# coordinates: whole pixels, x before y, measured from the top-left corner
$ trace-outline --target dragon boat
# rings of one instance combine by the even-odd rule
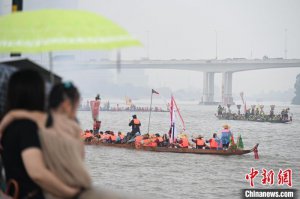
[[[104,143],[93,140],[89,142],[85,142],[85,145],[91,145],[109,147],[122,148],[135,150],[148,151],[155,152],[176,153],[181,153],[196,154],[200,154],[221,155],[227,156],[232,155],[240,155],[247,154],[253,152],[258,148],[259,144],[257,144],[251,149],[246,150],[238,149],[219,150],[213,149],[206,149],[186,148],[180,148],[160,147],[153,147],[145,146],[135,147],[134,143],[129,144],[125,143],[124,144]]]
[[[250,116],[246,118],[244,115],[232,114],[231,115],[227,114],[223,115],[219,115],[215,114],[216,117],[220,120],[229,120],[244,121],[261,122],[279,123],[291,123],[292,121],[292,119],[282,119],[282,118],[278,116],[279,117],[270,117],[269,115],[263,116],[265,117],[259,116],[254,116],[250,115]]]

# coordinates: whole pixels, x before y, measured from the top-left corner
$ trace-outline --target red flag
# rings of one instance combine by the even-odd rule
[[[156,94],[160,94],[158,92],[153,89],[152,90],[152,95],[153,93]]]

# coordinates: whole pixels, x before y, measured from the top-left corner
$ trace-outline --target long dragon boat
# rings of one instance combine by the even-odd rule
[[[233,149],[224,150],[206,149],[185,148],[178,148],[160,147],[156,147],[142,146],[138,148],[136,148],[134,144],[123,144],[105,143],[96,141],[93,141],[89,142],[85,142],[85,145],[94,145],[108,147],[122,148],[129,149],[145,151],[157,152],[176,153],[200,154],[223,155],[227,156],[232,155],[240,155],[247,154],[253,152],[257,149],[259,144],[257,144],[251,149],[246,150],[238,149],[233,150]]]
[[[283,119],[279,117],[274,117],[272,118],[267,115],[264,117],[260,117],[250,116],[246,118],[244,115],[230,114],[232,115],[225,114],[227,115],[219,115],[215,114],[216,117],[220,120],[229,120],[244,121],[261,122],[279,123],[291,123],[292,121],[292,119]]]

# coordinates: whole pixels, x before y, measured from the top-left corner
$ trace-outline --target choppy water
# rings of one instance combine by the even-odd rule
[[[293,188],[300,189],[300,183],[299,171],[300,167],[300,155],[299,151],[300,143],[300,106],[290,106],[292,111],[294,120],[292,124],[279,124],[233,121],[228,122],[235,136],[241,132],[244,142],[245,148],[252,148],[256,143],[260,143],[259,150],[259,160],[255,160],[253,153],[240,156],[229,156],[231,157],[209,155],[180,154],[147,152],[123,149],[111,148],[96,146],[86,146],[86,161],[89,168],[95,184],[105,188],[117,190],[125,193],[139,196],[140,195],[145,198],[172,199],[182,198],[186,199],[201,198],[240,198],[240,189],[246,188],[250,188],[249,183],[245,179],[245,174],[250,172],[250,168],[253,167],[260,170],[265,167],[268,170],[273,169],[277,175],[279,168],[285,169],[290,168],[293,170]],[[186,122],[187,132],[191,134],[202,134],[206,138],[210,138],[213,132],[220,131],[224,121],[217,120],[214,115],[216,107],[212,106],[186,105],[180,105],[182,114]],[[110,129],[116,131],[130,131],[128,124],[129,118],[134,113],[101,112],[100,117],[102,121],[102,130]],[[151,132],[166,133],[169,128],[169,113],[152,113],[151,124]],[[83,128],[89,128],[92,124],[90,112],[79,112],[78,116],[81,122]],[[142,123],[142,131],[147,132],[148,117],[148,113],[139,113],[138,116]],[[262,176],[258,176],[255,180],[255,187],[260,188],[268,188],[259,184]],[[277,188],[275,185],[270,188]],[[277,181],[275,174],[275,184]]]

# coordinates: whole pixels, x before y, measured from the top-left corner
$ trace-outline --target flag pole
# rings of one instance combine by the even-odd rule
[[[153,92],[151,89],[151,96],[150,109],[149,117],[148,124],[148,129],[147,133],[149,134],[150,125],[150,121],[152,109],[152,102]]]

